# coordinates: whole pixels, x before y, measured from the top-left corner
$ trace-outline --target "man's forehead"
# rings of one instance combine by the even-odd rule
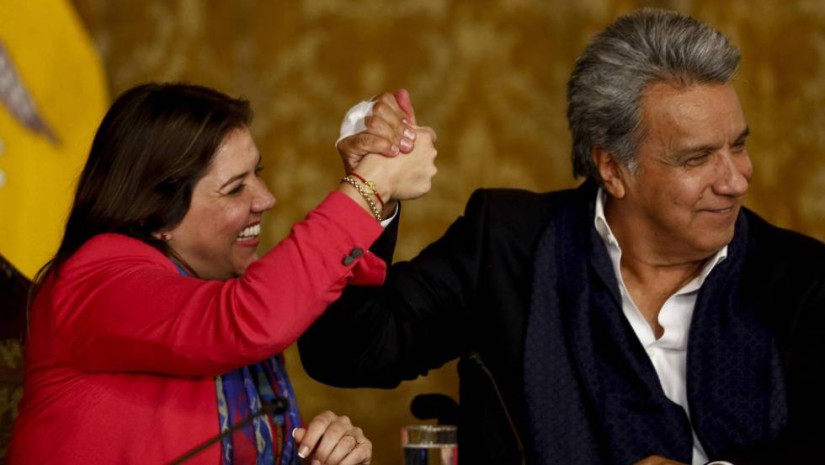
[[[642,115],[641,120],[645,134],[654,137],[666,137],[670,139],[679,139],[686,138],[693,142],[703,138],[711,139],[721,136],[738,138],[747,127],[736,92],[732,85],[721,83],[697,84],[686,86],[678,86],[667,83],[658,83],[650,86],[643,94],[641,105]]]

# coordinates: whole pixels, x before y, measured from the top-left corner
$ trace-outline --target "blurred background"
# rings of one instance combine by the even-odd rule
[[[250,99],[257,114],[252,129],[265,162],[264,179],[279,201],[274,211],[265,218],[263,247],[270,248],[338,183],[342,169],[333,145],[343,113],[353,104],[382,91],[405,87],[411,92],[420,124],[431,126],[438,132],[438,173],[431,193],[422,200],[405,204],[397,259],[408,258],[440,235],[460,212],[471,192],[477,187],[516,186],[540,191],[574,187],[566,120],[565,85],[575,59],[591,36],[620,15],[642,6],[668,7],[694,16],[725,32],[741,49],[743,58],[736,84],[752,133],[748,143],[755,171],[746,205],[775,223],[825,240],[825,159],[820,153],[825,137],[825,3],[817,0],[675,0],[667,1],[597,0],[283,0],[0,0],[0,91],[0,252],[29,277],[55,250],[75,179],[81,168],[93,131],[111,99],[127,88],[146,81],[191,81]],[[288,349],[287,362],[306,419],[327,408],[350,415],[374,442],[374,464],[400,464],[399,428],[417,421],[409,413],[409,401],[420,392],[458,393],[454,363],[394,390],[344,390],[323,386],[305,376],[295,349]],[[0,424],[9,425],[19,399],[20,347],[12,342],[0,347]],[[32,111],[3,86],[10,68],[24,89]]]

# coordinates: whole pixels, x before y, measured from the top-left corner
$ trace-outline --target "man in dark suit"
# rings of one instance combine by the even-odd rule
[[[659,10],[641,10],[617,20],[591,41],[577,62],[567,88],[575,174],[588,178],[578,189],[541,194],[515,190],[479,190],[472,196],[462,217],[412,261],[392,264],[384,287],[351,287],[299,342],[306,371],[320,381],[341,386],[392,387],[461,356],[459,444],[461,463],[667,464],[727,461],[736,465],[800,462],[817,456],[825,425],[825,244],[769,224],[741,205],[753,170],[745,145],[748,128],[731,82],[740,54],[721,33],[691,18]],[[391,225],[373,250],[390,261],[396,236]]]

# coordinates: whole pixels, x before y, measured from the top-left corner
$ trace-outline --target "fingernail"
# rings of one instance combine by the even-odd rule
[[[321,461],[316,459],[312,461],[312,465],[321,465]]]
[[[415,132],[412,130],[408,128],[404,130],[404,136],[411,140],[414,140],[416,136]]]
[[[292,438],[295,439],[296,432],[297,428],[294,428],[291,433]]]
[[[400,143],[401,148],[405,149],[406,150],[410,149],[412,147],[412,143],[410,140],[406,139],[402,139],[402,140]]]
[[[305,458],[308,456],[309,450],[308,446],[305,446],[301,448],[298,454],[300,458]]]
[[[410,125],[410,121],[406,118],[402,118],[402,123],[406,125]]]
[[[393,144],[391,147],[391,152],[394,154],[398,154],[400,149],[399,148],[398,146]]]

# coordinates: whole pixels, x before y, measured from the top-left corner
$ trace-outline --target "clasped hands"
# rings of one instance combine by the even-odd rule
[[[393,93],[383,93],[373,98],[374,103],[371,112],[364,117],[362,125],[365,129],[361,132],[345,137],[338,142],[337,147],[347,174],[355,172],[366,179],[374,180],[382,197],[387,200],[384,211],[386,217],[394,212],[397,201],[418,198],[430,191],[431,179],[437,172],[434,162],[437,154],[434,144],[437,138],[436,133],[432,128],[418,126],[408,91],[402,89]]]

